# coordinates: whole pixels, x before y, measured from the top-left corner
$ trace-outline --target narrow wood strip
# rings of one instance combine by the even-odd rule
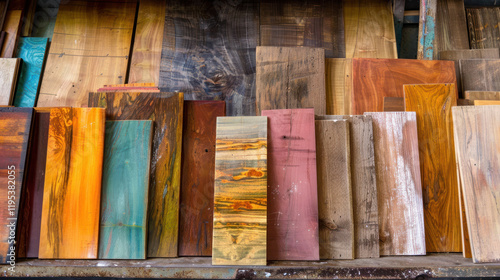
[[[465,98],[473,101],[474,100],[500,100],[500,91],[465,91]]]
[[[3,29],[6,33],[5,39],[0,53],[0,57],[5,58],[11,58],[15,57],[15,53],[20,31],[21,23],[21,18],[22,10],[9,10],[6,15],[4,24]]]
[[[155,86],[158,85],[153,82],[149,82],[141,83],[143,82],[139,82],[137,83],[117,84],[108,85],[104,85],[104,88],[115,87],[157,87]]]
[[[22,59],[16,58],[0,58],[0,105],[5,106],[12,105],[13,100],[17,82],[19,67]]]
[[[326,103],[326,113],[330,115],[349,115],[351,111],[351,102],[352,80],[352,59],[346,59],[340,58],[334,59],[325,59]]]
[[[474,100],[474,105],[478,106],[479,105],[500,105],[500,100]]]

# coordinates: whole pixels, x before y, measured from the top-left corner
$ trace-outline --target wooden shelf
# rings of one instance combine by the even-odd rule
[[[438,277],[454,278],[459,277],[500,277],[500,263],[490,264],[473,264],[471,260],[463,258],[461,254],[432,254],[427,256],[400,257],[384,257],[376,259],[362,259],[343,261],[295,262],[289,261],[269,262],[267,266],[211,266],[211,258],[205,257],[164,259],[132,260],[122,260],[116,261],[100,260],[20,260],[16,263],[15,274],[7,270],[9,265],[0,265],[3,276],[26,277],[84,277],[151,278],[200,279],[330,279],[334,278],[351,279],[404,279],[415,278],[422,279]]]

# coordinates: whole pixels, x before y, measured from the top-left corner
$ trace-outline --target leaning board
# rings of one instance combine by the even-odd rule
[[[459,63],[462,85],[462,91],[500,91],[500,74],[497,70],[500,66],[500,59],[467,59],[465,60],[460,60]]]

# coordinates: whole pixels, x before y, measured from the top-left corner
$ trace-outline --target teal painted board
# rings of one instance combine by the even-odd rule
[[[107,121],[105,131],[104,163],[103,168],[99,249],[99,259],[146,259],[147,207],[151,156],[152,134],[152,121],[148,120],[140,121]]]
[[[15,94],[13,105],[17,107],[34,107],[35,105],[39,90],[42,71],[44,61],[48,43],[48,38],[25,37],[21,37],[18,42],[17,57],[22,59],[22,63],[19,72],[19,78]]]

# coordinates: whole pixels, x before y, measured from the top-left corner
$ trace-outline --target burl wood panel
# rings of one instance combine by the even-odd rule
[[[97,259],[101,189],[102,169],[104,142],[105,116],[104,108],[53,108],[50,112],[50,120],[48,136],[47,154],[39,246],[39,259]]]
[[[349,122],[345,120],[315,120],[316,140],[317,164],[319,231],[319,237],[320,259],[354,259],[354,229],[353,204],[351,186],[350,144]]]
[[[4,205],[0,210],[0,263],[5,263],[9,261],[16,261],[15,253],[10,247],[16,244],[16,227],[22,227],[22,221],[17,219],[20,214],[20,210],[21,195],[25,186],[25,170],[29,145],[32,122],[33,108],[0,108],[0,202]],[[18,228],[17,232],[20,232]]]
[[[351,102],[352,80],[352,59],[336,58],[330,59],[325,59],[325,72],[326,94],[326,112],[330,115],[349,115],[351,111]]]
[[[174,0],[167,3],[160,69],[160,90],[169,92],[176,91],[184,92],[187,100],[222,100],[226,102],[228,116],[255,115],[255,50],[259,40],[259,4],[255,1],[226,1]]]
[[[345,58],[344,23],[342,1],[315,0],[306,2],[298,0],[289,1],[271,0],[262,0],[260,3],[260,46],[272,46],[289,47],[300,46],[320,48],[324,48],[326,57],[331,58]]]
[[[405,111],[404,100],[404,98],[402,97],[384,97],[384,102],[383,111],[386,112],[390,112]]]
[[[463,91],[500,91],[500,73],[498,70],[500,66],[500,59],[467,59],[465,60],[460,60],[459,64]]]
[[[471,49],[477,49],[496,48],[500,47],[500,43],[499,39],[500,33],[498,26],[500,18],[500,9],[497,7],[482,7],[480,8],[467,8],[466,11],[469,39]]]
[[[395,255],[426,255],[426,249],[420,168],[418,148],[417,125],[417,120],[415,112],[377,112],[375,113],[364,113],[373,117],[373,126],[378,197],[380,252],[380,256]]]
[[[426,85],[404,85],[405,99],[405,111],[416,111],[417,121],[419,153],[424,211],[426,246],[428,252],[458,252],[462,251],[460,216],[457,175],[453,136],[453,125],[451,111],[452,106],[456,106],[455,84],[430,84]]]
[[[0,58],[0,106],[7,106],[11,105],[13,100],[17,82],[19,69],[21,62],[21,60],[17,58]]]
[[[51,44],[41,85],[37,106],[41,107],[52,106],[72,106],[87,107],[88,93],[106,84],[113,84],[124,83],[126,80],[137,1],[127,0],[118,2],[106,1],[94,1],[74,0],[60,3]]]
[[[316,163],[316,142],[315,138],[314,109],[283,109],[281,110],[263,110],[261,115],[269,117],[268,148],[268,197],[269,201],[268,208],[268,233],[267,237],[268,249],[267,260],[318,260],[319,256],[317,176]]]
[[[213,242],[212,265],[266,265],[266,256],[267,208],[267,173],[267,148],[268,124],[267,117],[255,117],[217,117],[215,166]]]
[[[500,234],[500,223],[499,194],[500,178],[499,173],[493,170],[500,170],[500,155],[499,151],[500,135],[500,106],[496,105],[488,106],[472,106],[456,107],[452,108],[453,115],[455,148],[457,152],[458,167],[460,174],[465,203],[473,259],[474,263],[489,262],[500,262],[500,244],[497,239]]]
[[[464,4],[464,0],[440,0],[436,2],[435,35],[435,39],[433,45],[433,58],[436,60],[441,51],[458,50],[469,49],[469,41],[467,33],[468,28],[467,23]]]
[[[314,113],[321,115],[326,114],[325,68],[325,63],[324,50],[320,48],[296,47],[257,47],[256,108],[256,112],[259,116],[263,110],[279,109],[314,108]]]
[[[362,114],[365,112],[383,112],[383,101],[384,97],[404,97],[403,88],[404,84],[450,83],[456,84],[456,79],[454,63],[450,61],[422,60],[398,59],[353,59],[353,88],[351,100],[352,104],[352,114]]]
[[[5,58],[11,58],[15,57],[16,53],[15,53],[20,31],[22,19],[22,10],[11,10],[9,9],[6,15],[2,30],[6,32],[4,41],[1,50],[0,57]]]
[[[217,117],[225,116],[226,105],[224,101],[184,101],[182,161],[180,202],[179,239],[179,256],[212,256],[212,245],[214,189],[215,160],[216,128]]]
[[[397,58],[397,48],[392,7],[391,2],[384,0],[343,0],[346,53],[346,58]]]
[[[182,135],[183,109],[183,93],[134,93],[89,93],[89,107],[106,107],[106,120],[152,120],[154,124],[154,129],[148,204],[148,249],[147,257],[176,257],[178,253],[178,231],[181,161]]]
[[[466,99],[474,101],[475,100],[500,100],[500,91],[465,91],[465,97]]]
[[[329,116],[316,116],[316,120],[330,119],[337,120],[346,119],[349,123],[350,136],[351,174],[351,181],[353,201],[355,244],[355,258],[377,258],[380,256],[379,249],[379,217],[377,199],[377,191],[375,165],[375,155],[373,139],[373,125],[371,116]]]

